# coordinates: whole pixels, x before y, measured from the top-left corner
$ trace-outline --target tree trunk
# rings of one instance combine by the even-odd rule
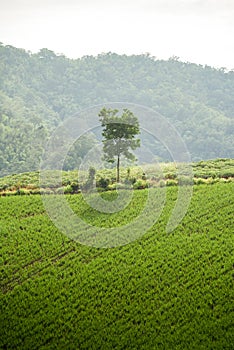
[[[119,171],[120,161],[120,157],[118,154],[117,159],[117,182],[118,184],[120,180],[119,177]]]

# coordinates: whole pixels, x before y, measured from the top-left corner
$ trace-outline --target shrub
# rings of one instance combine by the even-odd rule
[[[168,179],[166,182],[166,186],[177,186],[177,181],[176,180]]]
[[[116,190],[116,184],[109,184],[107,188],[107,189],[112,191],[115,190]]]
[[[216,179],[215,179],[211,177],[207,179],[206,182],[208,184],[214,184],[218,182],[220,180]]]
[[[220,172],[219,177],[222,178],[228,179],[229,178],[234,177],[234,169],[227,169],[229,170],[224,170]]]
[[[159,187],[165,187],[166,185],[165,181],[164,180],[160,180],[159,183]]]
[[[232,177],[228,178],[221,178],[220,177],[219,182],[224,183],[229,183],[234,181],[234,178],[230,178]]]
[[[67,186],[71,184],[70,180],[68,179],[62,179],[62,184],[63,186]]]
[[[32,189],[30,190],[30,194],[35,195],[41,194],[40,188],[35,188],[37,189]]]
[[[17,195],[17,191],[7,191],[2,194],[4,196],[13,196]]]
[[[169,172],[165,174],[165,179],[168,179],[172,180],[176,179],[177,176],[176,173],[172,172]]]
[[[148,188],[148,183],[146,181],[142,180],[138,180],[133,184],[133,188],[136,189],[143,189]]]
[[[16,195],[25,195],[25,193],[26,195],[25,190],[19,188],[18,190],[17,188]]]
[[[96,182],[96,186],[101,188],[103,189],[107,189],[108,186],[110,182],[110,180],[102,177]]]
[[[20,195],[30,195],[30,190],[24,189],[20,189],[19,192]]]
[[[194,178],[194,183],[197,185],[206,184],[206,183],[205,179],[201,178]]]
[[[26,190],[33,190],[37,188],[38,187],[34,184],[30,184],[32,183],[28,184],[26,188],[28,189]]]
[[[66,185],[68,186],[64,187],[64,194],[69,194],[73,193],[73,191],[71,185]]]
[[[78,193],[79,191],[79,185],[78,181],[75,181],[71,183],[72,193]]]

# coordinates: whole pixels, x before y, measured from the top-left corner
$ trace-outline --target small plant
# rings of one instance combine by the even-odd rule
[[[142,180],[138,180],[133,184],[133,188],[136,189],[143,189],[148,188],[148,183],[146,181]]]
[[[96,184],[98,188],[99,187],[103,189],[107,189],[108,186],[110,182],[110,180],[106,178],[101,177],[97,182]]]
[[[107,188],[107,189],[111,191],[115,191],[116,189],[116,184],[109,184]]]
[[[64,189],[64,194],[72,194],[73,192],[72,186],[71,185],[67,185]]]
[[[177,185],[177,181],[176,180],[168,179],[166,182],[166,186],[176,186]]]
[[[198,185],[206,184],[206,181],[202,178],[195,178],[194,181],[195,184]]]
[[[161,188],[166,186],[166,184],[164,180],[160,180],[159,183],[159,187],[161,187]]]
[[[71,183],[72,193],[78,193],[79,191],[79,185],[78,181],[75,181]]]
[[[176,179],[177,176],[176,173],[172,172],[169,172],[165,174],[165,179],[168,179],[172,180]]]

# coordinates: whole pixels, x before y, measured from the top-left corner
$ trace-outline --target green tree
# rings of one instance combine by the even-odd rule
[[[136,135],[140,134],[139,122],[137,118],[131,111],[127,109],[123,109],[123,112],[121,116],[118,116],[119,110],[115,109],[107,109],[104,107],[99,113],[100,122],[103,128],[102,137],[103,135],[103,143],[104,159],[112,163],[113,163],[117,157],[116,173],[117,171],[116,179],[118,183],[120,179],[119,173],[120,163],[120,158],[122,154],[126,159],[134,160],[135,158],[134,154],[129,151],[134,150],[138,147],[140,147],[140,139],[136,138]]]

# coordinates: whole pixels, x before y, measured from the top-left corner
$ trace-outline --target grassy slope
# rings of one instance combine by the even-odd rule
[[[176,198],[176,188],[167,188],[167,202],[162,215],[154,227],[140,239],[126,246],[110,249],[99,249],[82,246],[69,240],[56,229],[47,216],[41,202],[40,196],[8,197],[0,197],[2,258],[1,303],[3,308],[1,316],[1,337],[0,348],[15,349],[183,349],[234,349],[233,322],[233,273],[234,263],[233,259],[234,245],[233,233],[234,183],[223,184],[219,183],[212,186],[195,186],[191,205],[183,221],[171,235],[165,234],[165,226]],[[80,195],[67,197],[76,213],[81,213],[85,206]],[[103,219],[106,226],[112,217],[112,224],[118,223],[113,214]],[[91,222],[96,223],[100,215],[91,210]],[[136,191],[140,204],[146,191]]]

